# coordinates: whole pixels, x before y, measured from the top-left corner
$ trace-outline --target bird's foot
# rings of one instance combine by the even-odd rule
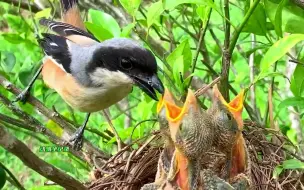
[[[72,148],[77,151],[80,151],[83,145],[83,128],[81,127],[79,127],[73,135],[72,135],[70,140],[68,141],[72,144]]]
[[[27,89],[23,90],[20,94],[19,93],[15,99],[14,101],[13,99],[13,103],[20,101],[20,103],[21,101],[24,105],[28,99],[30,92],[30,90]]]

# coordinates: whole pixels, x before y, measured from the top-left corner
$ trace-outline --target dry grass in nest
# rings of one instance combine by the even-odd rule
[[[271,190],[276,189],[287,190],[292,189],[299,190],[304,189],[304,172],[299,170],[285,170],[279,175],[277,179],[273,179],[273,172],[276,166],[282,163],[285,159],[296,158],[304,162],[304,159],[298,156],[295,151],[296,149],[288,139],[277,131],[261,127],[252,122],[245,122],[244,138],[245,138],[251,160],[251,168],[253,189],[260,190]],[[105,164],[101,167],[97,166],[100,170],[95,173],[96,180],[91,182],[89,186],[90,190],[112,189],[135,190],[140,189],[144,184],[153,182],[156,174],[158,160],[162,147],[161,143],[151,145],[155,140],[160,138],[159,132],[140,146],[139,149],[130,151],[130,150],[126,148],[115,155]],[[129,155],[123,158],[126,153]]]

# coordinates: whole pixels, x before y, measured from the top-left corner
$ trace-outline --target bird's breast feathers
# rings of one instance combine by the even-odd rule
[[[43,79],[47,85],[57,91],[64,100],[71,106],[83,112],[95,112],[107,108],[116,103],[125,97],[129,94],[132,88],[133,84],[132,80],[126,75],[120,72],[116,72],[98,68],[92,73],[90,75],[92,81],[95,85],[91,87],[86,87],[79,84],[71,74],[66,73],[49,59],[44,64],[44,68],[42,72]]]

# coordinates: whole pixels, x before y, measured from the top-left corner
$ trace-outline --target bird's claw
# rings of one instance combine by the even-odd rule
[[[24,104],[25,104],[28,98],[30,93],[29,94],[29,90],[23,90],[21,93],[16,96],[15,100],[13,100],[13,103],[20,101],[21,102]]]
[[[72,145],[72,148],[77,151],[80,151],[83,145],[83,132],[82,127],[79,127],[75,133],[74,133],[69,141]]]

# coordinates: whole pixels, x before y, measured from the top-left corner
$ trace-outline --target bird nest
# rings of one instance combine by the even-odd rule
[[[277,177],[273,177],[273,173],[276,167],[281,164],[285,159],[296,158],[302,160],[296,153],[296,147],[284,136],[280,132],[262,127],[252,122],[245,122],[245,127],[243,133],[250,156],[251,168],[252,189],[262,190],[283,189],[304,189],[304,172],[299,170],[283,170]],[[92,181],[88,186],[90,190],[111,189],[116,189],[135,190],[139,189],[145,184],[153,182],[157,171],[157,167],[159,156],[162,150],[161,136],[159,132],[157,132],[148,140],[137,144],[141,146],[137,149],[131,149],[131,146],[125,148],[120,151],[100,167],[97,163],[94,173],[95,180]]]

